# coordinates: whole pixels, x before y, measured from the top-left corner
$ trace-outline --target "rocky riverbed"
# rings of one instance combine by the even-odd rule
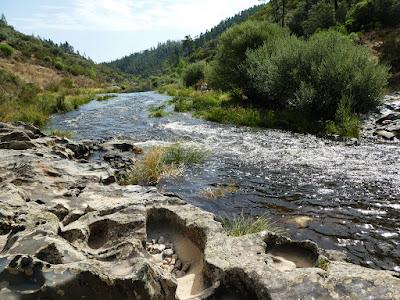
[[[132,145],[112,140],[102,144],[89,141],[77,143],[64,138],[46,136],[36,128],[22,123],[13,125],[0,123],[0,299],[7,299],[385,299],[400,299],[400,279],[392,272],[374,270],[348,263],[343,255],[334,251],[325,251],[310,241],[294,241],[267,232],[236,238],[227,236],[221,225],[212,214],[195,207],[172,195],[161,195],[153,188],[134,186],[121,187],[115,181],[114,174],[133,164],[140,149]],[[102,160],[89,160],[96,151],[103,151]]]
[[[366,138],[376,138],[382,140],[398,142],[400,139],[400,92],[395,92],[384,97],[384,104],[378,108],[376,112],[365,116],[364,120],[363,137]]]

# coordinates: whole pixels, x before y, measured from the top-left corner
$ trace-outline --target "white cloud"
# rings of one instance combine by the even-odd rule
[[[20,18],[15,20],[23,26],[31,30],[40,29],[48,29],[110,31],[125,31],[129,32],[152,30],[171,30],[183,28],[189,32],[198,31],[202,31],[215,25],[221,20],[249,7],[258,3],[257,0],[176,0],[72,0],[71,6],[68,6],[65,1],[62,6],[50,5],[40,7],[40,13],[34,13],[30,18]]]

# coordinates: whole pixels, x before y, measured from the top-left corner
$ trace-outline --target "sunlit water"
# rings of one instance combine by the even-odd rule
[[[324,248],[342,250],[347,253],[352,262],[371,267],[400,271],[400,145],[361,141],[359,145],[348,145],[329,141],[310,135],[297,134],[276,130],[259,130],[212,123],[194,118],[189,114],[173,114],[161,119],[148,118],[149,106],[164,103],[169,97],[153,93],[120,94],[116,99],[100,102],[94,101],[75,111],[54,116],[49,127],[72,131],[75,139],[99,139],[113,137],[129,138],[136,142],[155,144],[180,141],[209,150],[208,158],[202,166],[187,169],[184,178],[168,179],[160,184],[160,188],[177,194],[192,204],[222,216],[240,213],[269,216],[281,226],[287,229],[294,239],[311,239]],[[206,199],[202,190],[219,184],[232,184],[240,186],[236,193],[229,193],[219,200]],[[301,216],[307,216],[305,224],[298,226],[294,219]]]

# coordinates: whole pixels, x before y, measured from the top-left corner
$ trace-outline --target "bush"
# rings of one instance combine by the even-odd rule
[[[205,79],[205,74],[207,65],[206,64],[206,63],[201,61],[201,62],[194,63],[187,66],[183,72],[182,77],[183,82],[186,87],[194,87],[196,84]]]
[[[336,22],[335,17],[335,13],[334,8],[332,4],[324,1],[321,1],[312,6],[308,13],[308,17],[303,23],[303,31],[305,35],[309,36],[313,34],[320,29],[326,29],[334,26]]]
[[[13,54],[15,50],[14,48],[7,44],[0,44],[0,54],[4,57],[9,57]]]
[[[386,36],[383,47],[383,60],[387,63],[391,65],[394,71],[396,71],[400,70],[400,33],[399,31],[395,31]]]
[[[334,31],[327,31],[316,34],[307,42],[301,41],[294,37],[287,39],[280,39],[275,45],[277,51],[271,50],[271,45],[265,45],[259,49],[248,52],[246,63],[248,77],[255,89],[262,96],[264,107],[278,106],[282,109],[293,109],[305,113],[304,118],[311,118],[319,120],[334,120],[341,99],[347,97],[350,102],[350,108],[353,113],[364,113],[374,108],[378,104],[387,84],[388,74],[388,69],[373,59],[368,49],[356,45],[348,38]]]
[[[350,31],[356,32],[360,31],[378,27],[382,25],[385,26],[395,26],[400,24],[400,0],[363,0],[352,6],[347,15],[346,26]]]
[[[250,94],[248,82],[242,71],[242,64],[246,57],[247,50],[251,49],[255,49],[263,45],[267,41],[273,45],[275,39],[289,35],[289,32],[275,24],[270,24],[266,22],[248,21],[232,27],[221,35],[217,53],[208,80],[213,87],[228,91],[234,89],[238,88],[242,89],[245,93]]]

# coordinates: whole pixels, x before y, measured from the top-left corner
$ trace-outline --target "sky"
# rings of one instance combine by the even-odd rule
[[[157,45],[157,43],[169,40],[181,40],[188,34],[193,37],[216,25],[222,20],[254,5],[260,4],[258,0],[61,0],[0,0],[0,13],[4,13],[9,24],[24,33],[51,39],[56,42],[68,41],[77,50],[98,62],[110,61]]]

